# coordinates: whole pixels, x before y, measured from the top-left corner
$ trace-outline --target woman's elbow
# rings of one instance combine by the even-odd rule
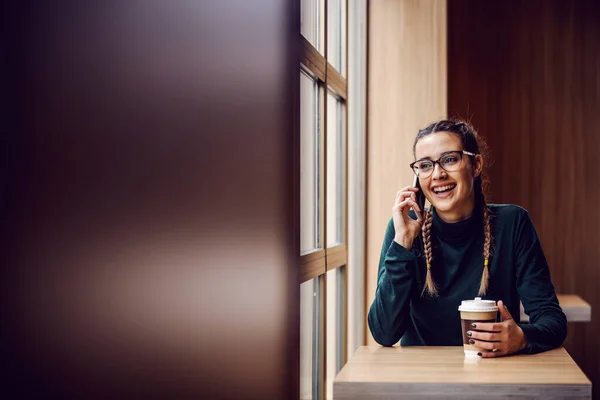
[[[367,318],[369,329],[375,341],[382,346],[386,347],[390,347],[398,343],[404,331],[402,323],[391,323],[387,317],[381,318],[376,307],[376,299],[371,306],[368,313]]]
[[[567,337],[568,331],[568,324],[565,316],[563,323],[562,324],[562,328],[559,337],[560,342],[558,345],[558,346],[562,346],[565,341]]]
[[[382,329],[377,322],[372,320],[370,312],[368,318],[368,323],[371,334],[375,341],[382,346],[386,347],[390,347],[397,343],[400,338],[395,335],[389,333]]]
[[[371,333],[375,341],[380,345],[386,347],[390,347],[397,343],[399,340],[399,338],[381,331],[375,331],[369,323]]]
[[[375,341],[379,344],[384,347],[391,347],[397,343],[398,343],[399,339],[389,336],[385,335],[387,336],[383,336],[376,338],[374,336]]]

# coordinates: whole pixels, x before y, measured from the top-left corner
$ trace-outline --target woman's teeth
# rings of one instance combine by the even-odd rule
[[[446,186],[437,187],[432,190],[436,193],[440,193],[451,190],[457,185],[444,185]]]

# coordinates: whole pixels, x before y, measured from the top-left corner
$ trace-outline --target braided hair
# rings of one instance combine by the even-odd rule
[[[415,153],[417,142],[425,136],[438,132],[448,132],[460,137],[464,150],[477,154],[485,154],[487,147],[482,137],[478,135],[475,129],[470,123],[466,121],[450,119],[436,122],[419,131],[415,139],[413,147],[413,153]],[[490,222],[491,216],[487,204],[485,195],[487,180],[483,171],[474,179],[475,205],[475,209],[481,212],[484,239],[483,254],[484,259],[482,276],[478,295],[485,295],[489,285],[489,261],[493,244],[493,238],[491,233]],[[438,295],[438,289],[432,277],[431,270],[432,262],[433,258],[431,240],[431,229],[433,221],[433,216],[431,208],[428,211],[422,230],[423,244],[427,268],[425,285],[421,295],[427,294],[434,297]]]

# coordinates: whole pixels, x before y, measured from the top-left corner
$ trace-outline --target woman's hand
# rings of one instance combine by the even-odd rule
[[[471,337],[470,343],[485,350],[479,354],[484,358],[490,358],[504,356],[512,354],[524,349],[527,345],[527,340],[522,330],[516,323],[501,300],[498,304],[502,322],[494,323],[475,323],[471,325],[473,329],[466,334]]]
[[[421,230],[423,223],[423,212],[416,202],[416,193],[419,189],[409,185],[397,193],[394,205],[392,209],[393,220],[395,232],[395,236],[394,240],[405,248],[410,250],[414,240],[418,235]],[[418,220],[413,219],[408,215],[410,208],[413,208],[417,214]]]

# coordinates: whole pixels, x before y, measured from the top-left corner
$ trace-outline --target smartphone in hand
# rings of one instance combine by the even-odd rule
[[[425,197],[419,182],[419,178],[415,175],[413,183],[413,187],[415,187],[419,189],[416,194],[416,202],[421,210],[422,213],[424,211],[425,203]],[[415,210],[413,208],[413,210],[417,216],[418,221],[422,221],[423,217],[423,214],[421,214]]]

